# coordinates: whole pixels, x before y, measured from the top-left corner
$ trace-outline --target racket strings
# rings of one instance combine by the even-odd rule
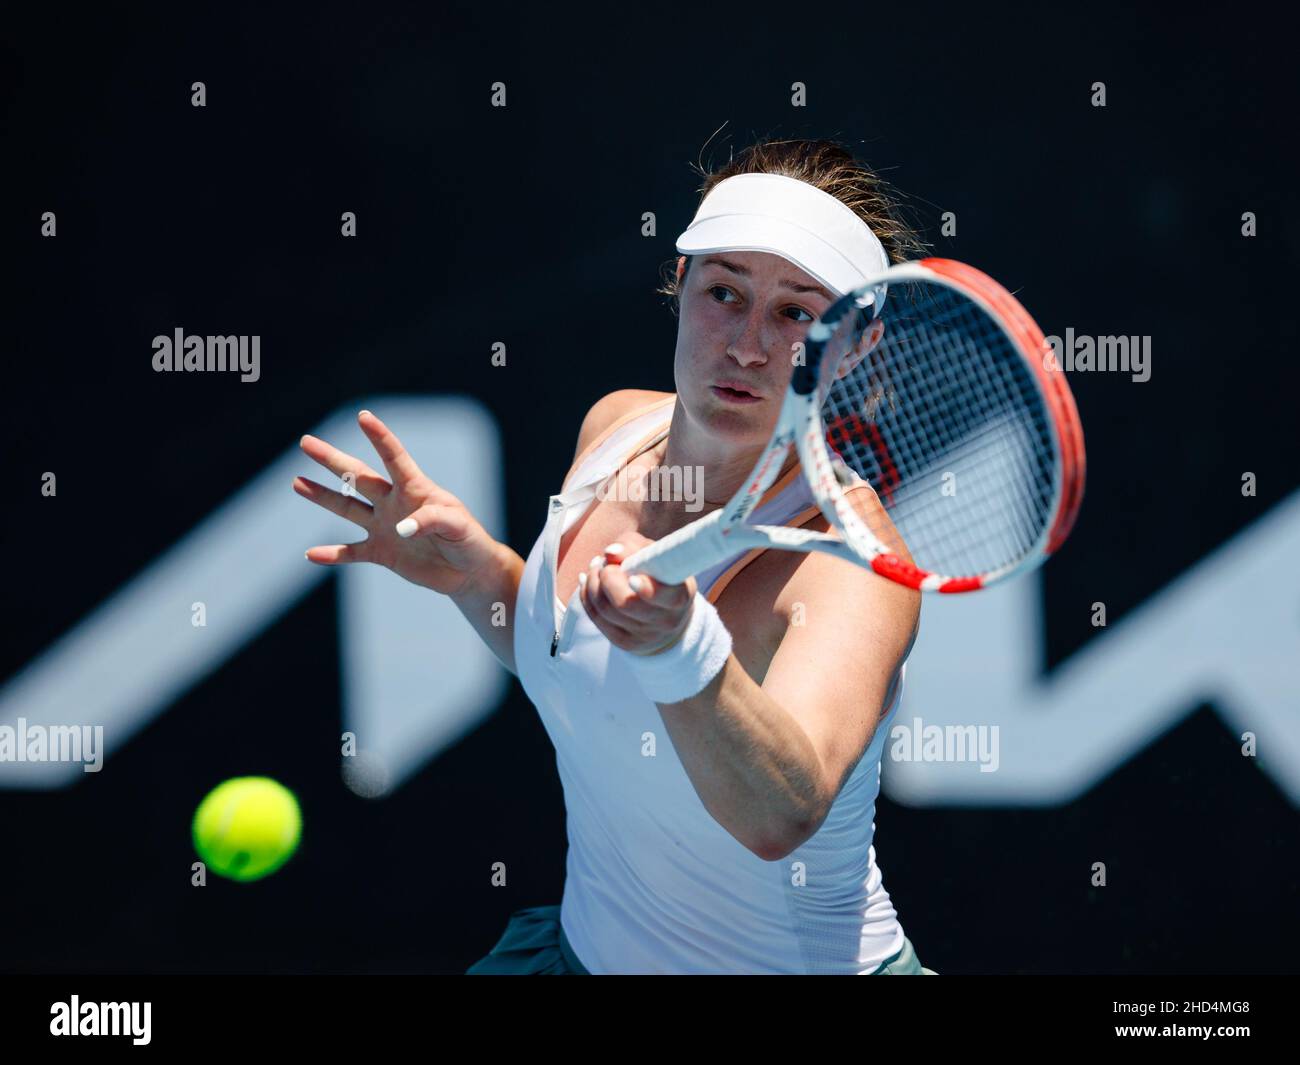
[[[1029,519],[1030,509],[1020,505],[1023,490],[1039,482],[1026,460],[1031,449],[1019,446],[1011,419],[995,421],[977,417],[963,417],[956,437],[961,454],[962,479],[955,476],[948,486],[954,495],[962,489],[961,479],[972,480],[978,497],[988,499],[1002,506],[970,510],[960,515],[967,525],[946,530],[954,542],[958,538],[987,544],[1005,531],[1010,537],[1006,547],[1011,557],[1017,557],[1037,540],[1038,532]],[[985,354],[1002,349],[996,357],[1017,360],[1016,352],[993,322],[979,310],[977,324],[989,327],[990,333],[974,338],[961,329],[940,333],[941,338],[958,340],[942,354],[946,365],[962,365],[972,372],[979,393],[996,398],[988,409],[1022,412],[1028,404],[1037,404],[1037,393],[1027,375],[1017,375],[1017,383],[1031,385],[1029,394],[1013,394],[1004,374],[992,375]],[[928,506],[936,518],[956,519],[956,508],[948,504],[953,496],[931,493],[927,496],[918,488],[918,507]],[[951,377],[944,381],[950,408],[966,416],[973,411],[960,395],[954,396]],[[945,465],[952,465],[954,442],[942,441]],[[1050,506],[1050,491],[1045,494],[1044,503]],[[1045,437],[1044,444],[1050,448],[1050,437]],[[1005,521],[1013,527],[1004,530]]]
[[[908,464],[912,476],[897,496],[893,512],[931,568],[962,573],[984,571],[992,558],[1000,562],[1019,556],[1034,540],[1022,486],[1034,483],[1025,466],[1026,447],[1019,446],[1014,424],[1002,417],[1010,402],[1003,381],[986,374],[980,353],[988,347],[984,340],[961,332],[927,329],[902,335],[908,366],[918,366],[912,348],[931,348],[946,366],[962,365],[973,372],[973,378],[929,377],[929,388],[914,380],[908,383],[922,413],[912,424],[897,418],[887,434],[899,449],[920,459]],[[988,401],[977,406],[963,401],[961,391],[972,387]],[[948,550],[940,557],[939,544]]]
[[[1053,508],[1056,456],[1046,411],[1031,369],[1000,325],[975,302],[945,285],[921,282],[893,287],[883,309],[884,333],[877,347],[863,354],[856,321],[842,322],[827,345],[821,369],[823,412],[828,446],[873,487],[917,564],[931,571],[956,576],[988,573],[1013,564],[1042,539]]]
[[[898,459],[911,473],[895,494],[890,513],[905,531],[903,538],[916,545],[914,555],[927,568],[956,573],[983,572],[979,549],[1004,537],[1004,520],[1018,511],[1004,491],[1007,477],[992,479],[986,474],[1007,452],[1004,435],[992,428],[977,436],[970,419],[949,417],[947,425],[941,416],[945,411],[962,410],[943,389],[927,395],[913,381],[910,394],[919,394],[917,426],[889,426],[899,431],[884,435],[893,439],[921,438],[934,457],[911,463]],[[986,500],[1001,495],[1000,506],[976,508],[954,506],[963,490]],[[967,557],[945,554],[941,563],[935,544],[941,541],[946,548],[970,546]],[[921,453],[914,439],[902,451],[909,454]],[[1016,551],[1015,543],[1006,545],[1006,551]]]
[[[1018,557],[1035,541],[1022,488],[1035,480],[1024,462],[1027,452],[1012,423],[1001,415],[1011,402],[1003,381],[984,373],[984,339],[973,342],[962,333],[930,331],[914,338],[935,350],[946,366],[963,365],[974,372],[974,380],[932,379],[930,389],[911,381],[924,415],[913,425],[897,419],[892,437],[904,451],[922,457],[910,467],[918,472],[898,495],[893,513],[918,544],[917,550],[932,568],[960,573],[981,572],[991,565]],[[973,388],[989,402],[977,407],[963,401],[956,384]]]

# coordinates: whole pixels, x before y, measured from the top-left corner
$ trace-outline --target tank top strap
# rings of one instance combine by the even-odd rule
[[[562,483],[562,492],[580,486],[593,484],[619,469],[628,462],[659,442],[667,433],[676,399],[675,394],[628,412],[608,426],[578,455]]]

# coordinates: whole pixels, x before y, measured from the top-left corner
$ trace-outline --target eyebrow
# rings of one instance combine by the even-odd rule
[[[819,285],[809,285],[782,278],[778,281],[782,286],[797,293],[813,293],[821,295],[830,302],[834,302],[834,297],[823,287]],[[709,256],[702,261],[702,265],[717,265],[739,276],[747,278],[752,277],[752,271],[740,264],[715,256]]]

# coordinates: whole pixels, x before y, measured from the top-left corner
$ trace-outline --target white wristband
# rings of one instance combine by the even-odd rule
[[[634,675],[644,693],[657,703],[675,703],[695,695],[705,688],[722,669],[732,650],[732,637],[712,604],[697,590],[686,630],[677,642],[667,649],[652,655],[640,655],[617,648],[613,649]]]

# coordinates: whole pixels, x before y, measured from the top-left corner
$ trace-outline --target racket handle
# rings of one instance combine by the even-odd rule
[[[721,521],[725,508],[721,508],[633,553],[621,564],[626,573],[644,573],[660,583],[679,584],[726,557],[728,552]]]

